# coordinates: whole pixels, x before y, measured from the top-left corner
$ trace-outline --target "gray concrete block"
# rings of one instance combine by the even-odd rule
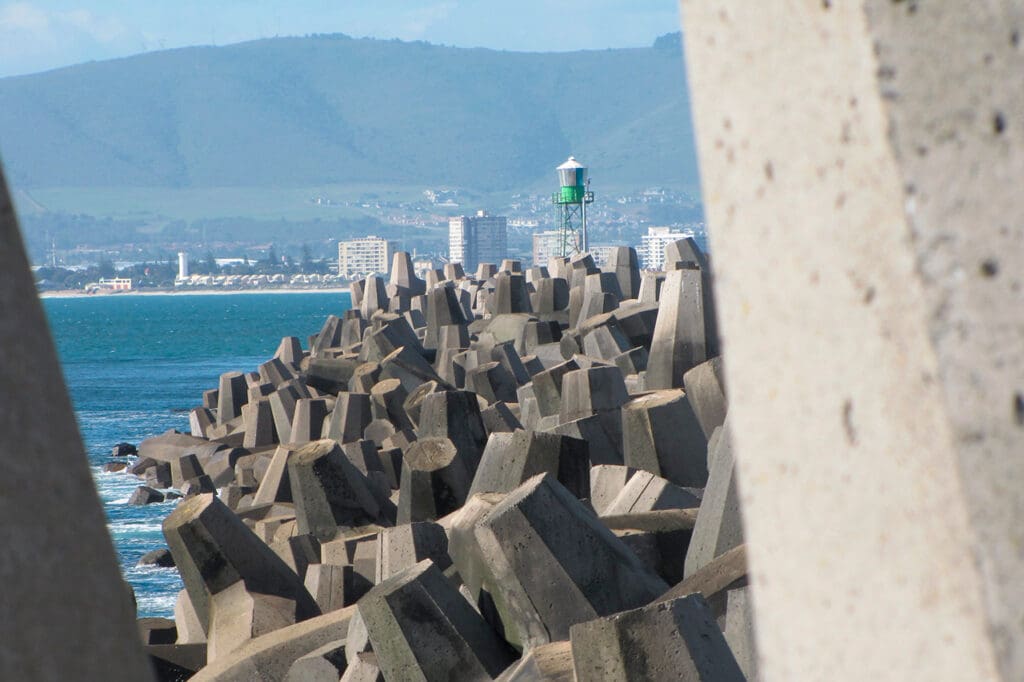
[[[691,575],[718,556],[743,543],[743,528],[739,494],[738,494],[732,445],[728,430],[723,428],[722,436],[716,440],[717,447],[708,481],[700,507],[700,511],[686,559],[685,576]]]
[[[704,599],[699,594],[668,601],[576,625],[570,629],[576,679],[580,682],[744,682],[745,678],[735,660]]]
[[[562,379],[561,402],[559,416],[559,422],[564,423],[594,415],[611,414],[618,416],[618,412],[629,400],[621,372],[615,367],[594,367],[567,372]]]
[[[294,572],[278,557],[229,509],[212,494],[202,494],[183,500],[163,522],[164,535],[201,624],[205,624],[211,647],[209,656],[211,660],[238,646],[270,623],[275,627],[318,615],[319,609]],[[224,594],[218,603],[214,599]]]
[[[510,492],[537,474],[548,473],[556,477],[561,484],[578,498],[588,498],[590,494],[590,466],[587,443],[571,437],[547,433],[520,431],[508,433],[495,433],[491,435],[472,483],[469,494]]]
[[[727,603],[726,622],[723,634],[739,666],[748,682],[755,682],[759,681],[753,605],[750,596],[750,591],[747,586],[728,590],[726,598]]]
[[[381,517],[382,509],[372,492],[366,478],[349,460],[336,442],[328,439],[315,441],[304,446],[288,457],[287,465],[299,534],[311,533],[322,542],[335,538],[338,526],[353,526],[373,522]]]
[[[407,569],[375,587],[360,600],[358,607],[383,674],[388,680],[403,680],[492,679],[498,676],[514,658],[505,644],[433,563],[427,560]]]
[[[622,417],[624,461],[625,465],[652,472],[682,487],[705,487],[708,476],[707,463],[708,459],[706,438],[694,413],[687,395],[681,390],[660,390],[635,398],[622,407]]]
[[[661,294],[658,318],[651,346],[646,377],[646,386],[650,389],[677,388],[683,386],[683,375],[693,367],[705,361],[707,357],[704,320],[704,307],[701,271],[694,269],[681,269],[668,272]]]
[[[636,473],[637,469],[622,465],[601,464],[592,466],[590,473],[590,501],[593,508],[599,515],[603,515],[604,511],[622,490],[630,478]]]
[[[239,372],[229,372],[221,375],[219,380],[217,410],[217,425],[223,424],[241,415],[241,409],[248,399],[248,393],[245,375]]]
[[[398,523],[436,520],[454,511],[464,503],[472,482],[473,472],[452,441],[446,438],[424,437],[414,442],[405,453],[402,469],[397,519]]]
[[[718,356],[694,367],[684,374],[683,383],[691,406],[706,437],[710,438],[713,431],[724,424],[728,407],[722,358]]]
[[[361,440],[365,429],[372,420],[371,398],[367,393],[352,393],[344,392],[339,394],[329,419],[322,432],[322,437],[332,439],[340,443],[347,443]]]
[[[474,545],[468,548],[450,537],[450,555],[470,590],[475,580],[481,581],[482,589],[491,594],[507,641],[520,650],[567,638],[570,625],[647,603],[666,589],[665,583],[641,564],[637,557],[549,473],[528,480],[485,513],[473,530]]]
[[[337,682],[344,673],[347,667],[345,652],[344,639],[328,643],[298,658],[290,667],[283,682]]]
[[[470,476],[474,475],[487,440],[487,435],[480,413],[480,406],[475,394],[468,391],[446,391],[430,394],[424,398],[417,432],[420,437],[431,437],[448,438],[454,444],[466,466]]]
[[[571,644],[569,641],[560,641],[534,647],[524,653],[522,657],[508,668],[497,678],[496,682],[576,682]]]
[[[638,469],[629,479],[616,497],[605,508],[601,516],[610,516],[628,514],[645,511],[672,509],[691,509],[700,507],[700,501],[691,490],[687,490],[649,472]]]
[[[481,364],[466,372],[465,381],[466,390],[472,391],[485,399],[489,405],[499,401],[508,402],[515,402],[517,389],[519,385],[514,377],[505,366],[498,362],[493,361]]]
[[[243,447],[252,448],[267,446],[278,442],[271,402],[266,398],[255,401],[251,401],[242,407],[242,414],[245,433],[243,441]]]
[[[452,563],[448,553],[448,539],[443,527],[434,522],[415,522],[391,528],[382,529],[378,537],[375,583],[378,584],[426,559],[430,559],[442,571],[447,569]]]
[[[288,442],[293,443],[302,443],[319,440],[322,436],[325,420],[329,418],[330,411],[327,400],[322,398],[303,398],[296,401],[295,409]]]
[[[291,666],[298,658],[331,642],[344,639],[347,633],[350,619],[355,611],[354,606],[329,613],[277,630],[248,642],[232,653],[213,661],[191,678],[196,682],[246,682],[274,680],[282,680]]]

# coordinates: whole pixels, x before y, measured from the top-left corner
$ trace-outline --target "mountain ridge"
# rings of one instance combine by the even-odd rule
[[[255,40],[232,45],[178,48],[0,79],[0,151],[12,186],[28,189],[47,187],[151,187],[188,188],[244,186],[295,187],[320,184],[362,183],[403,186],[455,186],[479,191],[520,190],[551,179],[552,168],[572,152],[611,186],[696,188],[697,173],[680,43],[669,33],[650,47],[550,53],[517,52],[318,34],[312,36]]]

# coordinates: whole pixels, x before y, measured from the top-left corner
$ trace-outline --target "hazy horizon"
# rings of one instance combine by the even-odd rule
[[[214,4],[191,0],[172,3],[132,3],[127,0],[0,2],[0,78],[42,72],[86,62],[113,59],[161,50],[195,46],[220,46],[253,40],[324,33],[342,33],[357,38],[423,40],[437,45],[529,52],[551,52],[649,46],[656,37],[679,30],[678,6],[674,0],[566,0],[553,6],[543,0],[522,0],[513,7],[476,0],[399,0],[371,5],[339,0],[297,0],[288,4],[273,0],[244,3],[234,0]]]

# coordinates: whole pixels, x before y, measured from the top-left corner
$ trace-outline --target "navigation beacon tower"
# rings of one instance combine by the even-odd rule
[[[589,191],[589,180],[586,167],[579,163],[574,157],[570,156],[567,161],[557,168],[560,184],[560,191],[554,194],[552,199],[556,209],[556,224],[559,232],[560,250],[562,256],[570,256],[574,254],[587,251],[589,247],[587,228],[586,206],[594,201],[593,192]]]

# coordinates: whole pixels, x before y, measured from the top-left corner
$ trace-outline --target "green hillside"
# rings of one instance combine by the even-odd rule
[[[0,80],[0,151],[12,186],[37,198],[48,189],[161,188],[184,190],[231,187],[296,188],[355,185],[419,188],[447,185],[482,192],[529,189],[552,183],[552,169],[571,152],[588,163],[603,186],[695,188],[698,181],[679,41],[662,39],[650,48],[539,54],[470,49],[332,35],[262,40],[229,46],[183,48]]]

